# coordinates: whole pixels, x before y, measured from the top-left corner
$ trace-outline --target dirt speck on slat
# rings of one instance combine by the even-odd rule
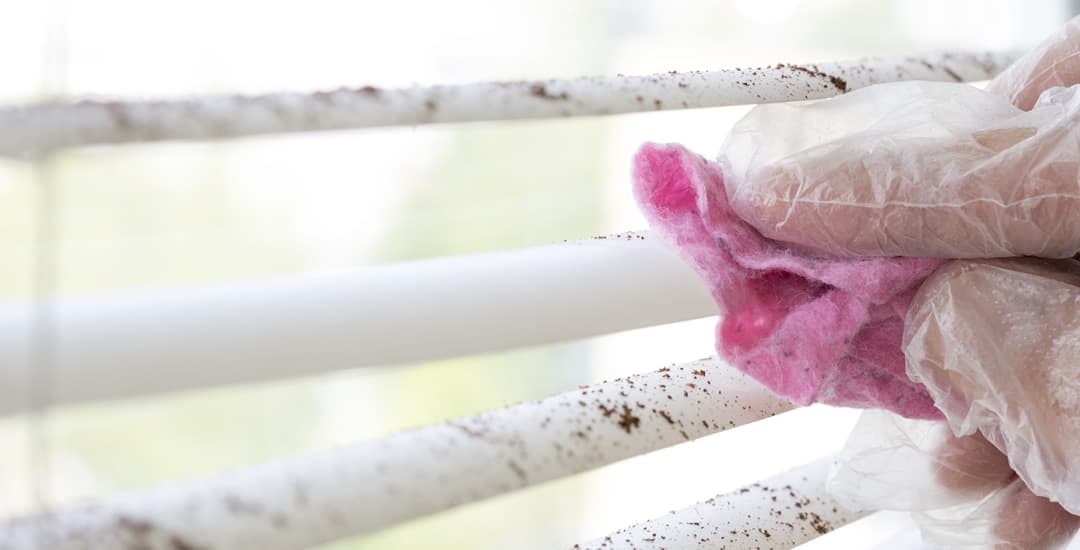
[[[547,87],[543,84],[534,84],[529,87],[529,91],[532,96],[542,99],[552,101],[564,101],[569,99],[569,95],[565,92],[554,94],[548,91]]]
[[[809,68],[802,66],[790,64],[779,64],[775,67],[779,69],[787,68],[794,71],[803,72],[812,76],[827,80],[833,86],[842,93],[846,93],[848,89],[848,85],[845,80],[837,76],[828,74],[815,69]]]

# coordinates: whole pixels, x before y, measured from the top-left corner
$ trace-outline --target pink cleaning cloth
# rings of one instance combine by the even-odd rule
[[[802,406],[815,402],[862,408],[883,408],[910,418],[943,419],[923,386],[907,378],[901,345],[904,317],[917,288],[945,260],[929,258],[832,259],[807,255],[764,237],[735,214],[729,204],[720,167],[678,145],[645,144],[635,158],[634,188],[638,200],[655,233],[673,244],[706,281],[720,310],[721,321],[717,329],[717,348],[722,358],[779,394]]]

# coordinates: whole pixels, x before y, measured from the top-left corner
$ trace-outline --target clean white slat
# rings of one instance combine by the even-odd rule
[[[518,250],[386,265],[355,271],[282,280],[63,301],[55,306],[52,405],[304,375],[355,367],[411,362],[555,342],[715,315],[715,307],[700,279],[666,247],[643,234],[633,233]],[[0,309],[0,415],[18,411],[25,392],[31,308],[13,306]]]

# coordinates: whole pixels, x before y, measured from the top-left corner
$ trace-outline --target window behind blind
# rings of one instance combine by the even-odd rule
[[[0,161],[0,302],[13,307],[92,296],[188,288],[516,248],[644,228],[628,193],[629,156],[641,142],[678,141],[709,155],[745,107],[604,117],[333,132],[235,140],[76,149],[54,155],[46,162]],[[316,2],[275,5],[253,2],[160,4],[115,0],[92,3],[12,1],[0,21],[0,102],[14,104],[50,97],[165,97],[224,92],[302,91],[374,84],[385,86],[608,74],[634,74],[915,53],[947,49],[1004,49],[1031,44],[1065,19],[1065,3],[847,1],[807,3],[791,0],[711,2],[607,1]],[[0,418],[0,518],[34,511],[36,491],[51,507],[275,458],[359,441],[711,354],[713,320],[708,318],[577,341],[480,355],[54,408],[40,424],[16,414]],[[811,460],[839,447],[854,418],[852,411],[812,408],[331,546],[335,548],[547,548],[585,540]],[[45,441],[47,462],[35,464],[32,441]],[[35,382],[25,379],[27,404]],[[866,535],[847,535],[863,545]]]

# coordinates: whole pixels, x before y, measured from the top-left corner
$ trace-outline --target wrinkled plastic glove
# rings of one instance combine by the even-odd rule
[[[982,90],[957,84],[903,83],[871,87],[834,100],[807,105],[759,107],[740,123],[724,146],[732,207],[767,237],[789,242],[806,250],[841,256],[897,255],[966,258],[1025,256],[1068,258],[1080,251],[1080,86],[1080,19],[1076,19]],[[923,529],[934,541],[951,546],[1042,548],[1062,541],[1078,527],[1073,514],[1080,514],[1080,353],[1080,270],[1072,260],[1013,260],[951,262],[924,284],[908,312],[904,342],[908,376],[925,384],[958,440],[944,434],[934,443],[909,444],[926,458],[929,477],[903,476],[895,493],[865,491],[864,503],[891,509],[904,503],[924,513]],[[908,444],[884,440],[851,456],[836,478],[884,481],[897,471],[912,472],[915,462],[864,463],[854,458],[898,453]],[[949,487],[964,479],[978,483],[978,490]],[[967,495],[945,507],[932,496],[952,498]],[[852,441],[875,436],[863,429]],[[844,482],[833,486],[843,494]]]
[[[760,105],[735,126],[724,146],[729,199],[735,212],[767,237],[833,256],[927,256],[951,258],[1030,256],[1065,258],[1080,252],[1080,92],[1071,86],[1080,81],[1080,18],[1071,20],[1062,32],[1023,58],[983,90],[955,83],[903,82],[867,87],[832,100],[806,104]]]
[[[950,429],[938,422],[906,420],[883,412],[865,413],[851,436],[830,485],[831,492],[850,508],[914,510],[925,539],[948,548],[991,548],[1040,549],[1061,546],[1080,528],[1080,518],[1072,514],[1080,510],[1080,351],[1080,261],[1025,259],[952,261],[929,278],[917,294],[906,320],[904,343],[908,376],[923,383],[947,418]]]
[[[829,481],[828,490],[841,504],[851,509],[881,509],[883,502],[890,509],[912,511],[925,541],[946,548],[1039,550],[1059,546],[1067,541],[1080,524],[1080,519],[1049,500],[1035,495],[1014,473],[1006,457],[979,434],[956,438],[942,422],[907,419],[878,410],[864,412],[839,458],[839,466]]]

